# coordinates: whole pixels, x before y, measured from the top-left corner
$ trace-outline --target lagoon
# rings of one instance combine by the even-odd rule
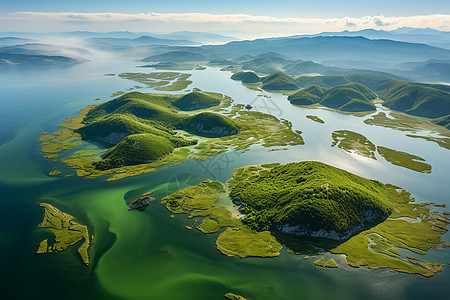
[[[346,170],[361,176],[400,186],[413,194],[417,201],[428,201],[450,205],[448,180],[450,167],[449,151],[432,142],[406,137],[407,132],[367,125],[363,121],[371,116],[358,117],[329,110],[311,109],[291,105],[285,95],[251,90],[230,78],[232,73],[209,67],[204,70],[182,71],[191,74],[189,90],[196,87],[206,91],[222,93],[233,98],[235,103],[252,105],[254,110],[270,113],[293,122],[293,129],[302,131],[305,145],[269,149],[256,145],[246,152],[229,152],[201,161],[188,161],[175,166],[165,166],[152,173],[111,182],[102,177],[94,179],[78,178],[72,169],[42,157],[38,140],[43,131],[54,132],[64,118],[76,115],[76,111],[88,105],[109,100],[112,93],[134,87],[135,82],[104,73],[150,72],[151,69],[136,68],[136,62],[107,57],[68,68],[0,73],[0,184],[2,208],[0,215],[0,259],[2,266],[1,279],[6,289],[3,297],[18,299],[86,298],[107,299],[218,299],[228,291],[252,299],[316,299],[320,298],[347,299],[417,299],[440,297],[450,293],[448,264],[442,273],[430,278],[381,270],[373,271],[363,268],[328,269],[316,267],[313,262],[319,257],[304,260],[302,256],[289,255],[284,246],[277,258],[229,258],[218,252],[214,244],[217,237],[213,234],[206,235],[196,230],[187,231],[184,226],[193,223],[184,215],[177,215],[172,219],[168,210],[158,200],[179,189],[196,184],[208,178],[224,182],[231,176],[234,169],[245,165],[278,162],[283,163],[306,160],[317,160]],[[76,217],[95,236],[90,249],[91,264],[88,268],[81,263],[74,248],[58,254],[35,255],[43,235],[35,228],[42,220],[43,212],[39,205],[42,201]],[[376,152],[376,160],[352,154],[331,145],[334,130],[349,130],[362,134],[375,144],[423,157],[433,168],[429,175],[390,164]],[[156,200],[143,211],[128,211],[127,204],[144,193],[152,190]],[[424,258],[441,263],[450,262],[450,248],[430,252]],[[306,115],[316,115],[326,122],[322,125],[309,119]],[[56,166],[64,173],[53,177],[47,175]],[[339,263],[340,255],[327,254],[325,260],[333,258]],[[154,92],[149,87],[139,92]],[[390,111],[378,105],[378,111]],[[449,243],[450,237],[448,232],[444,237]]]

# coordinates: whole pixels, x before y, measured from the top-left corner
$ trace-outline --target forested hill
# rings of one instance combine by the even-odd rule
[[[392,211],[388,198],[389,194],[388,188],[378,181],[366,179],[337,168],[319,162],[305,161],[298,163],[291,163],[274,167],[269,170],[261,170],[257,173],[253,172],[244,177],[238,168],[233,175],[235,179],[230,182],[230,195],[235,201],[245,204],[245,221],[250,227],[260,230],[275,229],[294,234],[337,239],[346,239],[352,234],[363,229],[365,225],[383,221]]]
[[[245,76],[241,73],[234,74],[232,78],[241,81],[250,76],[253,82],[262,82],[261,87],[267,90],[297,91],[287,98],[291,103],[299,105],[309,105],[317,103],[329,107],[345,111],[365,111],[376,110],[370,101],[376,98],[375,94],[384,101],[383,105],[394,110],[417,116],[433,119],[436,124],[449,128],[450,110],[450,86],[439,84],[429,84],[412,82],[377,76],[353,73],[338,75],[312,76],[290,76],[279,71],[268,76],[260,77],[253,73],[249,76],[248,71]]]

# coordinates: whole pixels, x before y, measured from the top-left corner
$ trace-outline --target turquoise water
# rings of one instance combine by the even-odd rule
[[[230,73],[211,68],[203,71],[191,71],[194,83],[189,88],[198,87],[204,90],[220,92],[230,96],[238,103],[252,103],[256,110],[267,111],[291,121],[295,129],[301,130],[306,144],[281,151],[273,151],[257,146],[244,153],[232,152],[203,161],[189,161],[176,166],[167,166],[153,173],[114,182],[106,182],[105,178],[90,179],[47,176],[55,164],[41,156],[38,138],[43,131],[53,132],[62,120],[89,104],[99,103],[93,99],[100,97],[105,102],[112,93],[132,87],[136,83],[103,74],[148,70],[135,68],[135,62],[105,60],[86,63],[72,68],[29,72],[0,73],[0,187],[2,208],[0,212],[0,250],[2,290],[5,298],[22,299],[81,299],[218,299],[229,291],[254,299],[419,299],[443,296],[450,292],[448,266],[443,273],[429,279],[385,270],[372,271],[365,269],[345,268],[334,270],[316,268],[310,260],[302,260],[302,256],[289,255],[284,248],[280,257],[269,259],[252,258],[236,259],[223,256],[215,248],[216,235],[204,235],[196,230],[188,231],[183,227],[193,221],[181,214],[172,219],[165,207],[154,201],[145,211],[127,211],[126,203],[143,193],[154,189],[157,200],[176,189],[199,183],[206,178],[227,181],[235,167],[256,163],[319,160],[366,177],[402,186],[414,194],[418,200],[450,204],[448,178],[450,166],[449,152],[433,143],[406,137],[405,133],[390,129],[365,125],[362,118],[326,110],[313,110],[291,106],[284,95],[266,93],[272,97],[271,101],[229,79]],[[34,255],[43,234],[35,230],[44,215],[38,202],[47,202],[77,217],[80,223],[88,225],[95,237],[90,250],[92,265],[88,268],[82,265],[74,248],[56,255]],[[377,160],[366,159],[331,146],[331,132],[340,129],[352,130],[363,134],[375,144],[415,154],[425,158],[433,167],[432,174],[422,174],[390,164],[377,154]],[[431,251],[426,257],[442,263],[450,261],[450,250]],[[316,115],[327,122],[323,125],[305,118],[309,114]],[[57,163],[58,167],[69,173],[74,173]],[[160,249],[170,250],[168,255]]]

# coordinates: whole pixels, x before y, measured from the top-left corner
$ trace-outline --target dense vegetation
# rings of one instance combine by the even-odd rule
[[[193,110],[204,109],[210,107],[215,106],[220,104],[220,100],[218,99],[202,93],[194,91],[185,95],[173,102],[173,105],[179,109],[187,111]]]
[[[326,89],[321,87],[317,85],[312,85],[307,88],[303,89],[302,89],[293,94],[288,97],[288,99],[292,104],[301,105],[309,105],[317,103],[319,103],[321,98],[325,95]]]
[[[178,108],[190,110],[208,107],[220,104],[221,98],[216,98],[202,93],[196,92],[185,95],[165,95],[145,94],[137,92],[132,92],[99,105],[91,109],[83,120],[83,126],[76,131],[81,134],[83,139],[97,140],[113,146],[104,155],[101,161],[94,164],[97,169],[104,170],[121,166],[138,164],[149,161],[155,161],[172,152],[175,148],[195,144],[197,140],[189,140],[176,133],[175,130],[195,131],[196,134],[211,137],[220,137],[239,133],[239,127],[237,122],[228,117],[212,113],[204,113],[189,115],[178,113]]]
[[[240,129],[238,125],[234,120],[227,117],[209,112],[204,112],[196,115],[189,119],[184,126],[184,130],[191,131],[205,135],[210,135],[216,137],[233,135],[239,132]]]
[[[296,84],[293,78],[289,76],[282,72],[277,72],[275,73],[270,75],[262,79],[262,88],[268,90],[296,90],[299,88]]]
[[[344,111],[356,112],[357,111],[371,111],[376,109],[374,105],[370,101],[377,98],[376,97],[375,93],[365,86],[358,83],[346,83],[348,84],[339,85],[329,89],[324,88],[317,85],[312,85],[289,96],[288,99],[292,104],[303,105],[309,105],[319,103],[322,105]]]
[[[100,162],[96,165],[98,169],[108,169],[125,165],[132,165],[141,163],[147,161],[154,161],[170,153],[174,150],[174,146],[172,142],[166,138],[149,133],[145,133],[141,134],[135,134],[127,136],[121,140],[118,144],[110,148],[105,154]]]
[[[336,108],[346,111],[361,111],[374,110],[374,106],[366,100],[376,99],[375,92],[383,100],[386,107],[412,115],[435,119],[435,123],[445,127],[449,125],[450,107],[450,87],[445,85],[417,83],[370,75],[351,73],[341,75],[325,76],[300,76],[295,78],[279,72],[265,78],[283,78],[283,81],[292,83],[304,88],[291,95],[288,99],[294,104],[303,105],[307,105],[318,103],[329,107]],[[325,97],[320,96],[322,92],[325,92]],[[343,99],[348,99],[345,103]],[[263,88],[267,89],[263,84]]]
[[[450,114],[439,118],[434,119],[433,122],[434,123],[438,125],[443,126],[448,129],[450,129]]]
[[[258,57],[247,61],[242,63],[242,69],[247,70],[252,70],[256,72],[268,74],[274,73],[278,71],[282,71],[283,67],[286,62],[286,60],[280,57],[272,56],[261,56],[263,57]]]
[[[306,161],[298,163],[292,163],[275,167],[250,176],[247,180],[237,181],[230,185],[230,195],[234,200],[245,205],[245,222],[252,228],[260,230],[279,229],[286,225],[300,228],[305,235],[322,230],[330,232],[335,231],[344,236],[349,232],[353,232],[357,229],[361,230],[363,224],[382,221],[392,212],[387,197],[385,185],[377,181],[363,178],[345,171],[319,162]]]
[[[377,87],[381,96],[385,101],[384,105],[390,108],[410,114],[423,117],[434,118],[442,117],[450,114],[450,92],[448,91],[448,87],[436,85],[417,84],[416,83],[390,80],[384,82]]]
[[[231,77],[232,80],[238,80],[242,82],[243,83],[256,83],[261,82],[261,78],[253,72],[238,72],[234,74]]]

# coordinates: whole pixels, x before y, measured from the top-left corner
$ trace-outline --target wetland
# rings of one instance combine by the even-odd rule
[[[127,65],[92,62],[76,67],[69,72],[47,73],[45,82],[39,73],[3,76],[10,114],[3,113],[0,151],[2,163],[0,182],[9,209],[2,211],[2,260],[9,277],[4,279],[6,286],[13,288],[24,272],[34,279],[30,291],[8,288],[5,294],[20,298],[49,298],[47,291],[57,294],[68,293],[72,299],[87,297],[127,299],[172,298],[197,299],[199,289],[206,298],[243,297],[250,299],[332,297],[339,299],[381,299],[387,295],[401,299],[421,299],[424,295],[441,298],[447,291],[449,251],[441,245],[448,241],[447,220],[443,213],[444,208],[433,204],[448,204],[448,151],[445,147],[449,132],[419,118],[391,112],[380,104],[376,106],[377,111],[362,117],[342,114],[331,109],[309,108],[292,105],[283,94],[250,89],[230,79],[230,72],[211,67],[201,70],[182,71],[183,77],[172,71],[131,68]],[[273,231],[273,227],[261,228],[245,221],[244,213],[228,197],[231,185],[261,176],[282,165],[302,161],[318,161],[371,180],[382,182],[391,195],[392,211],[384,221],[356,232],[348,239],[340,242],[296,237]],[[127,94],[109,97],[117,91],[134,92],[137,81],[130,77],[104,76],[106,74],[154,74],[141,79],[139,93],[151,95],[169,94],[166,99],[177,99],[195,90],[220,99],[221,104],[194,111],[168,110],[188,118],[206,112],[229,118],[238,123],[240,130],[237,134],[213,137],[197,131],[174,128],[167,136],[186,140],[197,139],[197,144],[175,147],[155,160],[98,170],[95,165],[113,145],[98,140],[83,138],[82,128],[87,115],[95,108]],[[145,208],[129,212],[127,204],[152,190],[155,201]],[[44,228],[36,228],[48,211],[54,213]],[[395,290],[379,285],[387,280],[396,285]],[[49,224],[57,219],[63,224],[59,231]],[[87,73],[99,74],[89,79],[79,76]],[[27,215],[26,221],[16,220],[18,215]],[[65,232],[72,226],[77,229],[69,235]],[[27,88],[20,89],[12,82],[18,82]],[[316,115],[323,123],[306,116]],[[50,205],[43,210],[38,203]],[[251,111],[243,108],[251,103]],[[22,118],[14,118],[20,112]],[[317,286],[329,287],[318,290]]]

